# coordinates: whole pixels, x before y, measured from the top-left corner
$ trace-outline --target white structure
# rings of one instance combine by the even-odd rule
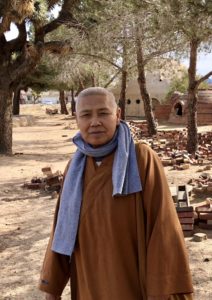
[[[162,68],[153,72],[146,72],[147,91],[148,91],[152,100],[153,108],[154,110],[154,105],[164,100],[167,93],[169,89],[171,81],[173,77],[181,77],[185,67],[180,65],[175,61],[170,61],[171,65],[170,67]],[[144,111],[144,107],[143,102],[141,98],[139,87],[137,79],[132,79],[127,83],[126,96],[126,117],[145,117]],[[119,100],[120,92],[120,84],[118,84],[109,90],[115,95],[116,100]]]

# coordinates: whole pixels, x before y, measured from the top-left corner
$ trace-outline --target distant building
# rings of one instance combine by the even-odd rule
[[[152,100],[153,111],[155,106],[160,104],[165,98],[169,90],[170,85],[173,77],[181,77],[185,70],[184,66],[180,65],[175,61],[170,61],[171,65],[169,68],[167,66],[158,70],[151,72],[147,71],[146,74],[147,89],[149,93]],[[136,79],[132,79],[127,83],[126,94],[126,117],[134,117],[141,118],[145,116],[144,110],[144,106],[143,101],[141,97],[138,83]],[[119,82],[117,85],[110,89],[113,93],[117,101],[119,100],[121,87]]]
[[[160,123],[164,121],[176,124],[187,124],[188,106],[187,94],[175,93],[166,104],[160,104],[156,105],[154,113],[155,113],[155,116]],[[212,124],[212,90],[208,89],[209,90],[198,90],[197,117],[197,125],[208,125]]]
[[[46,104],[46,105],[50,104],[50,105],[59,103],[59,91],[49,90],[51,91],[43,92],[41,94],[41,99],[39,100],[42,104]]]

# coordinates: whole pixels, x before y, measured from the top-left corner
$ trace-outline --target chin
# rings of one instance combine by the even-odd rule
[[[94,147],[99,147],[104,145],[109,141],[91,141],[88,143]]]

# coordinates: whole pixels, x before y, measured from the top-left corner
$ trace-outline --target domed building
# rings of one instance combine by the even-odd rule
[[[165,98],[169,90],[172,79],[176,77],[180,78],[185,71],[185,67],[180,64],[174,60],[167,60],[167,64],[160,68],[153,71],[146,71],[146,80],[147,90],[152,100],[153,112],[155,107],[159,105]],[[133,78],[127,82],[126,93],[126,103],[125,107],[126,111],[126,117],[131,118],[145,118],[144,108],[144,104],[140,94],[140,91],[138,83],[137,78]],[[119,81],[114,87],[109,90],[114,94],[116,99],[119,100],[121,87],[121,83]]]
[[[187,124],[188,106],[188,95],[186,94],[174,93],[173,95],[167,103],[163,105],[156,105],[155,110],[155,116],[158,121],[167,121],[171,123],[178,124]],[[198,91],[197,114],[197,125],[208,125],[212,124],[212,90],[200,90]]]

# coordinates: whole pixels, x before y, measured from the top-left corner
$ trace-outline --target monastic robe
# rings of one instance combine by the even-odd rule
[[[156,154],[146,145],[141,143],[136,145],[137,159],[142,185],[142,192],[128,195],[112,197],[112,168],[114,153],[104,158],[101,165],[97,166],[92,157],[87,157],[84,174],[83,197],[76,246],[71,258],[67,256],[55,253],[51,249],[52,238],[57,218],[59,200],[57,204],[53,228],[44,261],[39,288],[43,291],[56,295],[61,295],[64,288],[71,277],[71,286],[72,300],[145,300],[149,298],[157,300],[191,300],[193,291],[184,239],[162,165]]]

